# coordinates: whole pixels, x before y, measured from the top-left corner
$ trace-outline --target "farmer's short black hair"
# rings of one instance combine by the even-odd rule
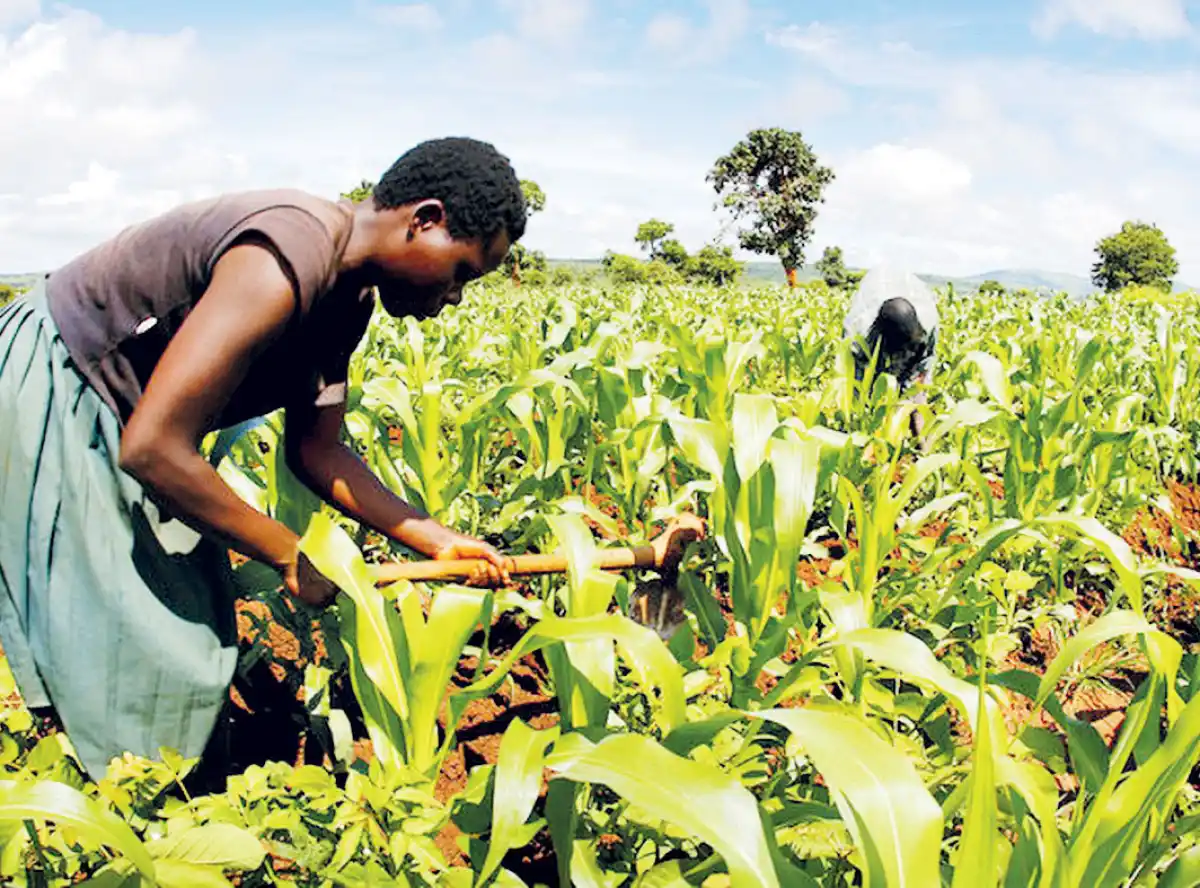
[[[895,297],[885,301],[881,306],[873,326],[885,349],[894,352],[915,344],[923,338],[924,332],[915,308],[909,300],[902,297]]]
[[[375,204],[378,209],[390,209],[423,200],[438,199],[445,206],[448,231],[454,239],[492,238],[502,230],[507,232],[510,241],[514,243],[524,234],[527,216],[526,207],[519,180],[509,160],[490,143],[464,137],[447,137],[422,142],[400,156],[384,174],[373,190]]]

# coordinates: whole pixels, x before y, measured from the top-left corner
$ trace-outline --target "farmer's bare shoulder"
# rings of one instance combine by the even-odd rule
[[[178,203],[128,224],[51,272],[51,291],[95,289],[115,280],[125,287],[152,280],[161,285],[169,278],[187,277],[187,284],[205,283],[220,252],[249,227],[264,223],[278,225],[282,220],[296,230],[295,239],[335,240],[339,231],[349,224],[350,212],[345,205],[298,189],[278,188],[229,192],[205,198]]]

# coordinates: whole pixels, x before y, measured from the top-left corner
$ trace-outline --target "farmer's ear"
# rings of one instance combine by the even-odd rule
[[[409,226],[410,234],[427,231],[445,224],[446,217],[444,204],[439,199],[427,199],[421,201],[414,206]]]

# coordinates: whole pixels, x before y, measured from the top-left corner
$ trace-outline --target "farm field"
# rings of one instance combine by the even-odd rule
[[[0,875],[7,884],[318,886],[821,886],[1040,886],[1200,886],[1200,412],[1200,295],[1134,288],[1084,299],[939,290],[941,321],[923,448],[908,433],[908,410],[887,375],[856,382],[840,329],[848,296],[818,281],[796,287],[472,286],[463,304],[424,324],[377,317],[354,362],[347,430],[380,478],[443,522],[515,553],[564,551],[572,570],[494,590],[435,583],[375,585],[373,564],[410,558],[315,502],[282,463],[278,420],[206,442],[211,458],[244,498],[304,533],[308,555],[345,593],[329,611],[312,614],[281,596],[270,572],[241,562],[243,659],[210,762],[118,760],[98,785],[80,779],[66,736],[31,716],[8,681],[0,733],[5,798]],[[706,523],[674,574],[601,572],[595,554],[608,546],[645,544],[689,513]]]

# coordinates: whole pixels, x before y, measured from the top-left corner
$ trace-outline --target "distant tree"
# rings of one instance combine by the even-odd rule
[[[852,271],[844,265],[842,248],[835,246],[830,246],[825,249],[821,258],[816,264],[817,270],[828,287],[832,289],[854,289],[858,284],[866,272],[860,271]]]
[[[997,281],[989,279],[982,282],[979,286],[977,291],[980,296],[1003,296],[1007,292],[1005,287]]]
[[[606,252],[602,260],[602,266],[607,277],[615,283],[644,283],[646,279],[645,264],[633,256],[617,253],[610,250]]]
[[[646,283],[652,286],[678,285],[685,282],[685,270],[670,264],[660,259],[656,259],[644,263]]]
[[[669,238],[662,242],[655,258],[679,270],[685,270],[690,260],[688,252],[681,242],[673,238]]]
[[[523,274],[531,273],[536,277],[544,276],[548,263],[546,256],[539,251],[531,251],[518,242],[512,246],[498,270],[516,284],[520,285]],[[527,217],[531,217],[535,214],[544,210],[546,203],[545,193],[537,183],[531,180],[520,180],[520,185],[526,204]],[[372,196],[375,184],[363,178],[358,186],[340,196],[360,204]]]
[[[724,286],[736,282],[744,270],[744,264],[733,257],[733,247],[710,244],[705,246],[688,262],[687,271],[690,279],[716,286]]]
[[[510,277],[514,285],[521,286],[523,279],[529,279],[529,283],[538,283],[544,276],[549,263],[543,252],[531,250],[519,242],[512,245],[509,252],[502,263],[500,270]],[[526,205],[526,213],[527,219],[544,210],[546,205],[546,196],[536,181],[521,179],[520,186]]]
[[[642,261],[633,256],[608,251],[602,262],[605,274],[611,282],[625,284],[662,285],[680,283],[684,280],[680,270],[659,259]]]
[[[3,306],[13,299],[18,295],[18,291],[10,285],[4,284],[0,284],[0,306]]]
[[[363,178],[358,186],[347,192],[342,193],[341,197],[346,198],[357,204],[362,202],[372,196],[374,185],[375,184]]]
[[[640,224],[634,238],[635,242],[639,244],[651,259],[661,258],[660,251],[664,241],[675,229],[674,224],[657,219],[651,219]]]
[[[604,271],[602,266],[587,266],[574,271],[574,282],[578,285],[587,287],[598,285],[604,275]]]
[[[546,197],[543,191],[535,181],[531,180],[520,180],[520,186],[526,203],[527,215],[530,217],[535,214],[544,210],[546,205]]]
[[[509,277],[515,286],[520,286],[524,283],[536,284],[541,282],[548,267],[548,260],[543,252],[529,249],[519,242],[510,247],[498,270],[503,275]]]
[[[520,186],[527,205],[527,212],[529,216],[544,209],[546,201],[545,194],[537,183],[531,180],[520,180]],[[358,186],[347,192],[343,192],[341,196],[359,204],[373,194],[374,183],[363,178]]]
[[[1092,282],[1107,292],[1115,292],[1131,284],[1151,287],[1169,292],[1178,269],[1175,249],[1156,225],[1137,221],[1125,221],[1120,231],[1102,239],[1096,245],[1097,260],[1092,269]]]
[[[784,268],[789,286],[795,287],[797,268],[803,264],[804,250],[811,237],[818,204],[822,202],[824,189],[835,178],[832,170],[820,165],[816,156],[799,132],[772,128],[753,130],[727,154],[716,161],[707,178],[721,198],[721,204],[732,211],[735,218],[749,221],[739,233],[740,246],[752,252],[777,256]]]

